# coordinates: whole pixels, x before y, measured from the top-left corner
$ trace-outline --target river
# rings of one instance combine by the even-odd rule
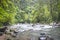
[[[44,25],[44,27],[40,27],[40,23],[39,25],[36,25],[32,28],[30,24],[25,24],[21,25],[23,24],[18,24],[18,28],[19,26],[23,26],[25,27],[20,28],[22,27],[19,28],[23,30],[21,31],[20,29],[16,38],[16,40],[18,39],[19,40],[38,40],[38,38],[40,35],[40,33],[44,33],[50,37],[51,37],[55,40],[60,40],[60,27],[53,27],[55,28],[48,26],[50,25],[47,26],[46,24],[46,28]],[[30,25],[28,29],[26,26],[28,25]],[[17,26],[16,24],[15,26]],[[39,27],[38,28],[38,26],[39,26]],[[14,28],[14,27],[13,26],[13,28]],[[50,27],[50,28],[49,29],[49,27]]]

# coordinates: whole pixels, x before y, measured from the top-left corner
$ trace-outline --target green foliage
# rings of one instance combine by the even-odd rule
[[[42,0],[17,0],[19,1],[15,0],[0,0],[0,26],[11,24],[18,23],[25,23],[23,22],[32,23],[45,23],[58,22],[60,21],[60,0],[44,0],[46,1]]]
[[[58,20],[56,21],[60,22],[60,0],[57,1],[57,6],[58,16]]]
[[[19,1],[15,1],[18,3],[16,3],[18,7],[18,12],[16,16],[17,22],[25,22],[30,23],[28,22],[33,23],[50,23],[54,21],[55,22],[59,20],[59,16],[60,14],[58,13],[58,9],[59,5],[57,5],[57,3],[60,4],[58,2],[60,1],[55,0],[51,1],[53,0],[45,0],[47,1],[39,0],[21,0]],[[57,8],[57,6],[58,6],[58,7]]]
[[[11,0],[0,0],[0,26],[3,25],[1,26],[6,25],[13,24],[15,21],[14,22],[16,13],[16,8],[12,2]]]

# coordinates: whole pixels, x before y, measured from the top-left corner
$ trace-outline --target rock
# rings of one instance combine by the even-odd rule
[[[0,35],[0,40],[5,40],[6,36],[5,38],[5,34],[4,33],[1,37]]]
[[[0,36],[4,35],[3,34],[3,32],[0,32]]]
[[[8,38],[7,40],[12,40]]]

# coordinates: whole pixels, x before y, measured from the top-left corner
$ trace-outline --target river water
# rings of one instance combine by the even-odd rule
[[[29,28],[26,27],[27,24],[24,24],[24,25],[20,24],[19,26],[22,25],[22,26],[26,26],[19,29],[23,29],[23,31],[19,30],[18,35],[17,35],[16,40],[18,39],[18,40],[38,40],[38,38],[40,36],[40,33],[45,33],[48,36],[54,39],[54,40],[60,40],[60,27],[54,27],[54,28],[53,27],[50,27],[49,29],[47,25],[46,27],[40,27],[40,24],[39,25],[35,25],[32,29],[31,25],[29,26]],[[36,28],[35,26],[37,26]],[[15,25],[15,26],[17,26]],[[39,27],[38,26],[39,26]],[[26,28],[25,27],[26,27]],[[30,27],[31,27],[31,28]]]

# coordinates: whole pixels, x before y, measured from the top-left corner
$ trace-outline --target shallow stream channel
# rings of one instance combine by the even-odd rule
[[[14,29],[18,31],[18,35],[17,33],[16,37],[11,37],[11,40],[38,40],[38,38],[40,35],[40,33],[44,33],[48,36],[54,39],[55,40],[60,40],[60,27],[55,27],[48,25],[38,24],[32,25],[34,24],[16,24],[18,25],[14,25],[9,28]],[[7,38],[8,38],[8,37],[7,36]]]

